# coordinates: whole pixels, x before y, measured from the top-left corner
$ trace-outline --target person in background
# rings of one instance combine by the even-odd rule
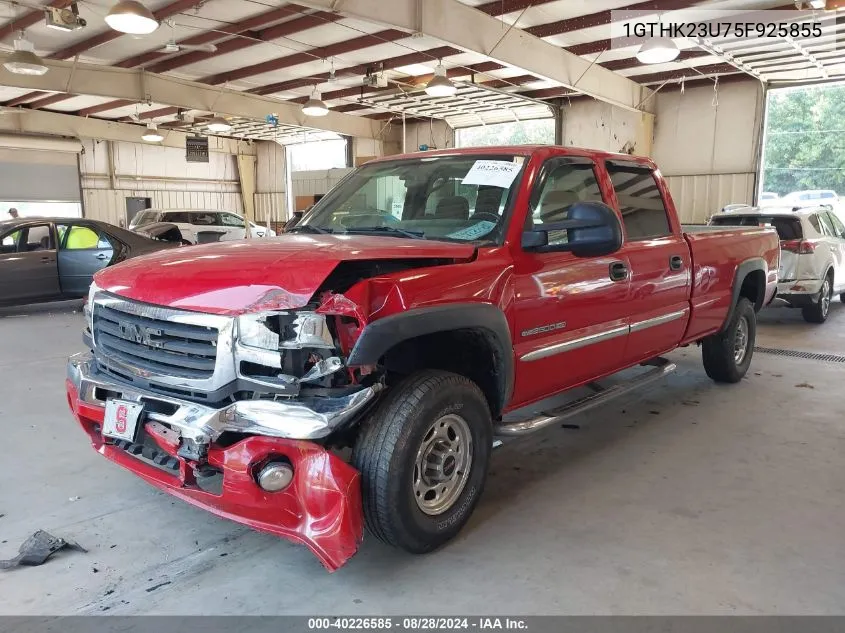
[[[19,218],[19,214],[17,209],[15,208],[10,208],[8,211],[9,217],[10,215],[12,219],[16,219]]]

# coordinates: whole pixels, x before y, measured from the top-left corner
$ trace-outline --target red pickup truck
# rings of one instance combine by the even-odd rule
[[[215,514],[307,545],[331,571],[354,555],[366,527],[378,539],[413,553],[429,552],[453,538],[466,523],[482,492],[492,450],[502,438],[533,432],[670,372],[675,366],[660,356],[682,345],[701,344],[705,371],[717,382],[738,382],[750,367],[757,312],[775,297],[779,252],[778,235],[766,227],[683,230],[664,179],[650,159],[545,145],[426,152],[374,161],[352,172],[316,205],[291,232],[274,239],[203,245],[134,259],[98,273],[85,306],[87,352],[69,359],[67,387],[69,406],[99,452],[159,488]],[[594,392],[538,417],[519,416],[527,406],[587,383]],[[628,367],[637,375],[606,390],[594,382]]]

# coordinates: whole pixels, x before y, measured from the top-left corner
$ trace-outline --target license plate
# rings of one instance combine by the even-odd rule
[[[109,437],[131,441],[134,441],[137,427],[144,406],[136,402],[114,399],[108,399],[106,403],[102,435]]]

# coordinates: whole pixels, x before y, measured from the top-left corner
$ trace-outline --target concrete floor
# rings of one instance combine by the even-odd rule
[[[845,430],[841,399],[845,365],[757,354],[747,379],[737,386],[717,386],[706,378],[695,347],[672,354],[680,371],[656,387],[566,422],[579,428],[554,428],[496,452],[489,484],[470,525],[453,544],[429,556],[412,558],[367,539],[357,557],[330,576],[305,549],[243,528],[171,499],[95,454],[67,411],[63,386],[65,356],[82,349],[79,304],[0,310],[0,417],[4,441],[0,495],[0,558],[12,557],[23,540],[39,527],[83,544],[89,553],[61,552],[43,566],[0,572],[0,614],[404,614],[843,614],[845,607]],[[798,313],[775,309],[762,315],[758,345],[845,354],[845,307],[835,302],[831,319],[823,327],[804,324]]]

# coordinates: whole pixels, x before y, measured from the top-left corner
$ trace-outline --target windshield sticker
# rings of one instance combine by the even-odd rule
[[[491,231],[496,225],[496,223],[489,221],[481,221],[471,226],[449,234],[446,237],[465,240],[473,240],[478,239]]]
[[[486,160],[477,160],[462,181],[462,185],[479,185],[494,186],[506,189],[510,187],[520,170],[522,165],[508,161]]]

